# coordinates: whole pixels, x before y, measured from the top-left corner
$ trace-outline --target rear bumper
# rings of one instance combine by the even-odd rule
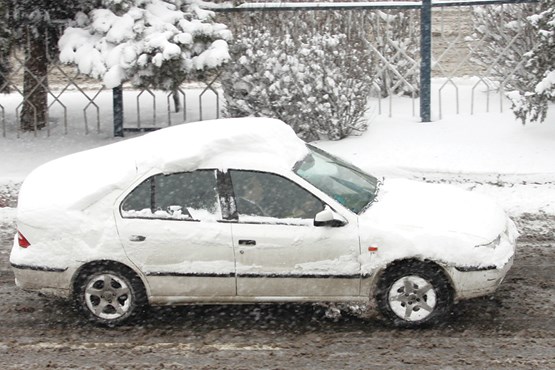
[[[69,298],[71,293],[70,291],[67,276],[67,269],[56,269],[38,266],[22,265],[12,264],[12,268],[14,272],[16,285],[22,289],[28,291],[39,292],[46,295],[64,298]]]
[[[505,265],[499,268],[496,268],[476,270],[467,269],[463,270],[453,267],[449,268],[449,271],[455,291],[455,300],[461,300],[484,296],[494,293],[505,278],[506,275],[513,263],[514,258],[512,257]]]

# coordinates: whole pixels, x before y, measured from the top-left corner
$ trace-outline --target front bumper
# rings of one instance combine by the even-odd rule
[[[514,255],[505,265],[499,268],[495,268],[478,270],[461,270],[454,267],[450,267],[449,270],[455,292],[455,300],[461,300],[484,296],[494,293],[505,278],[514,261]]]

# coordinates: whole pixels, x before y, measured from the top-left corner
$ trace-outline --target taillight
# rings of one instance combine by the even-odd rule
[[[29,247],[30,245],[29,241],[18,231],[18,243],[20,247],[25,248]]]

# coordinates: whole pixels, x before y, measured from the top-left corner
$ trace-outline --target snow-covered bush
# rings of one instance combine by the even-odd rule
[[[102,78],[106,87],[115,87],[127,80],[136,86],[174,90],[185,80],[220,67],[229,60],[228,46],[227,41],[231,39],[231,33],[226,26],[212,21],[213,13],[200,8],[197,0],[102,0],[103,8],[94,9],[87,14],[81,13],[76,16],[74,26],[67,28],[59,42],[61,62],[76,64],[80,72],[95,78]]]
[[[372,78],[369,59],[355,44],[347,42],[346,34],[314,33],[306,33],[294,37],[289,34],[275,34],[263,27],[245,27],[239,35],[231,49],[233,63],[229,64],[222,78],[222,82],[226,104],[225,115],[229,117],[250,116],[264,116],[281,119],[291,125],[300,137],[306,140],[312,140],[324,137],[334,140],[343,138],[355,132],[360,132],[366,129],[366,123],[362,119],[367,107],[367,99],[371,90]]]
[[[534,122],[538,121],[543,122],[545,119],[549,102],[555,101],[555,1],[546,1],[547,5],[547,9],[536,15],[533,15],[528,18],[532,24],[534,30],[538,41],[537,45],[525,55],[526,66],[531,75],[532,88],[515,91],[508,94],[512,102],[512,107],[513,111],[518,118],[522,120],[523,124],[529,121]]]
[[[223,84],[228,116],[251,115],[267,115],[288,121],[303,138],[317,138],[325,135],[331,139],[339,139],[366,129],[362,119],[367,106],[367,97],[378,93],[383,97],[400,94],[417,96],[419,92],[419,38],[417,14],[414,10],[297,12],[266,12],[243,14],[232,13],[225,15],[225,22],[233,29],[236,40],[231,52],[234,62],[230,64],[223,78]]]
[[[483,66],[490,75],[499,82],[500,86],[505,90],[512,103],[512,109],[517,118],[521,119],[523,124],[529,121],[544,121],[548,102],[555,99],[555,60],[553,56],[555,52],[555,19],[553,14],[555,6],[555,1],[550,0],[532,4],[504,5],[476,7],[474,11],[475,42],[480,42],[480,48],[475,48],[476,61]]]

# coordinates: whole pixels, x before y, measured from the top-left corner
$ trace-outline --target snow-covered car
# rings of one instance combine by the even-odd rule
[[[20,191],[17,215],[17,232],[10,258],[18,287],[75,300],[85,315],[99,324],[116,325],[138,315],[146,305],[284,302],[376,302],[382,315],[398,326],[414,327],[444,319],[455,301],[492,294],[503,280],[513,261],[517,229],[501,208],[487,198],[451,186],[396,179],[379,180],[348,163],[298,139],[292,129],[280,121],[262,118],[241,118],[184,124],[55,160],[36,169],[25,180]]]

